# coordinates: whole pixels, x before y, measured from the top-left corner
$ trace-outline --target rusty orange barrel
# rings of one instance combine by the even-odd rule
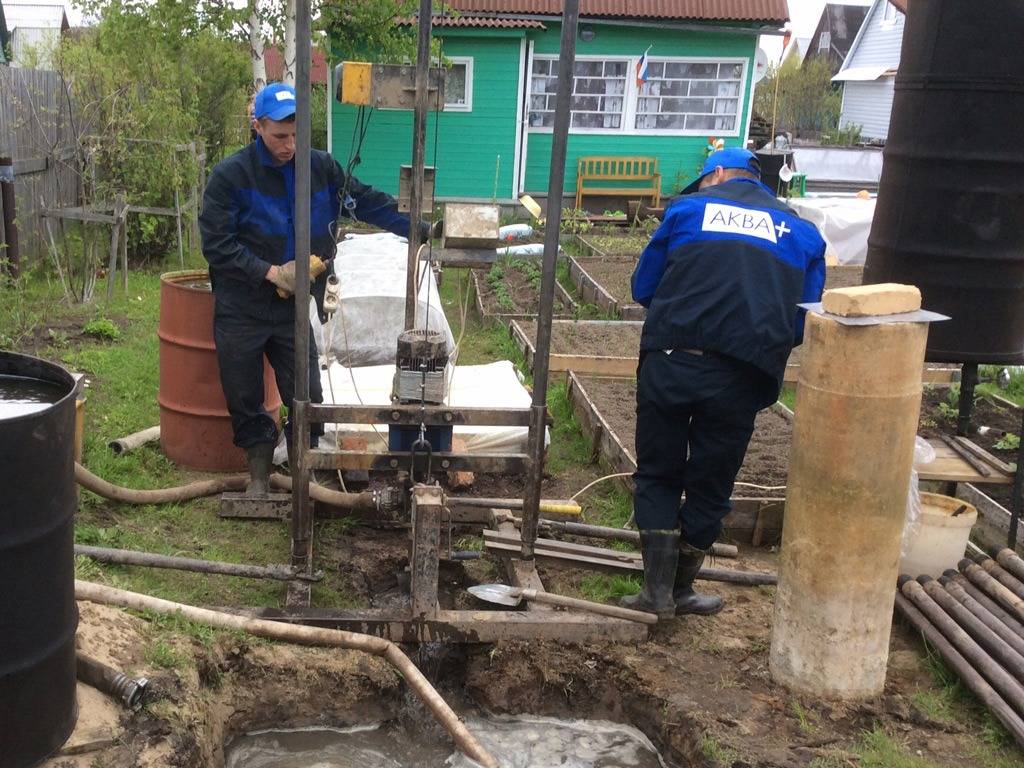
[[[158,333],[160,341],[160,379],[158,401],[160,408],[161,446],[166,456],[176,463],[189,468],[212,471],[240,471],[246,467],[244,452],[233,444],[233,431],[221,385],[213,337],[214,300],[207,270],[167,272],[161,276],[161,300]],[[270,365],[264,360],[265,407],[273,415],[279,414],[281,401]]]

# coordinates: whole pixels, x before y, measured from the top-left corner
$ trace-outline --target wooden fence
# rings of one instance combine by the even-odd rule
[[[14,212],[5,211],[1,221],[15,222],[22,266],[45,253],[45,227],[42,216],[43,209],[77,204],[81,196],[81,182],[77,159],[78,147],[74,130],[75,120],[69,95],[59,74],[51,71],[5,67],[0,67],[0,158],[8,158],[13,166]],[[4,232],[0,232],[0,246],[11,238]],[[2,198],[10,204],[10,194]]]

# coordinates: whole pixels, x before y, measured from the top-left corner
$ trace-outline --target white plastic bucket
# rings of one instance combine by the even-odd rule
[[[922,492],[920,528],[917,536],[911,544],[907,553],[901,560],[901,573],[914,577],[925,575],[937,577],[950,568],[955,569],[965,553],[971,529],[978,518],[976,508],[959,499],[938,494]],[[954,512],[962,507],[967,507],[955,517]]]

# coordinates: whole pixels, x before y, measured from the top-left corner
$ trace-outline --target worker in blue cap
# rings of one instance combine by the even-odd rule
[[[233,425],[234,443],[246,451],[250,473],[249,494],[260,495],[267,492],[274,448],[278,439],[277,416],[264,409],[263,359],[270,361],[283,402],[291,408],[294,394],[295,259],[309,259],[313,293],[321,313],[327,276],[336,247],[335,228],[339,215],[366,222],[401,236],[409,235],[410,218],[399,211],[395,199],[348,176],[329,153],[311,149],[310,253],[296,254],[294,233],[296,101],[294,88],[284,83],[271,83],[256,93],[252,113],[255,141],[219,163],[211,173],[199,219],[204,257],[208,260],[215,301],[214,336],[222,386]],[[316,404],[323,401],[314,336],[311,332],[309,356],[310,400]],[[311,444],[315,446],[324,426],[312,425]],[[290,447],[290,423],[285,427]],[[423,236],[431,234],[425,224]]]
[[[753,153],[736,147],[710,153],[700,174],[669,207],[632,275],[632,297],[647,309],[641,340],[637,375],[636,458],[634,514],[640,532],[644,569],[643,591],[622,601],[628,607],[654,612],[663,617],[685,614],[714,614],[723,608],[721,598],[697,594],[692,584],[721,529],[758,412],[777,400],[791,348],[802,341],[804,317],[798,303],[820,301],[825,278],[824,242],[816,228],[779,200],[761,183],[759,162]]]

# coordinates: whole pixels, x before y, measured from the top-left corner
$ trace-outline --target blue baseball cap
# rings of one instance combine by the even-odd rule
[[[760,163],[756,156],[748,150],[736,146],[715,151],[707,157],[700,174],[692,183],[682,190],[682,194],[689,194],[697,191],[703,178],[714,171],[719,166],[725,169],[737,169],[747,171],[760,178]]]
[[[282,120],[295,114],[296,108],[296,100],[294,88],[286,83],[275,82],[267,85],[258,92],[254,100],[253,115],[255,119],[266,118],[276,121]]]

